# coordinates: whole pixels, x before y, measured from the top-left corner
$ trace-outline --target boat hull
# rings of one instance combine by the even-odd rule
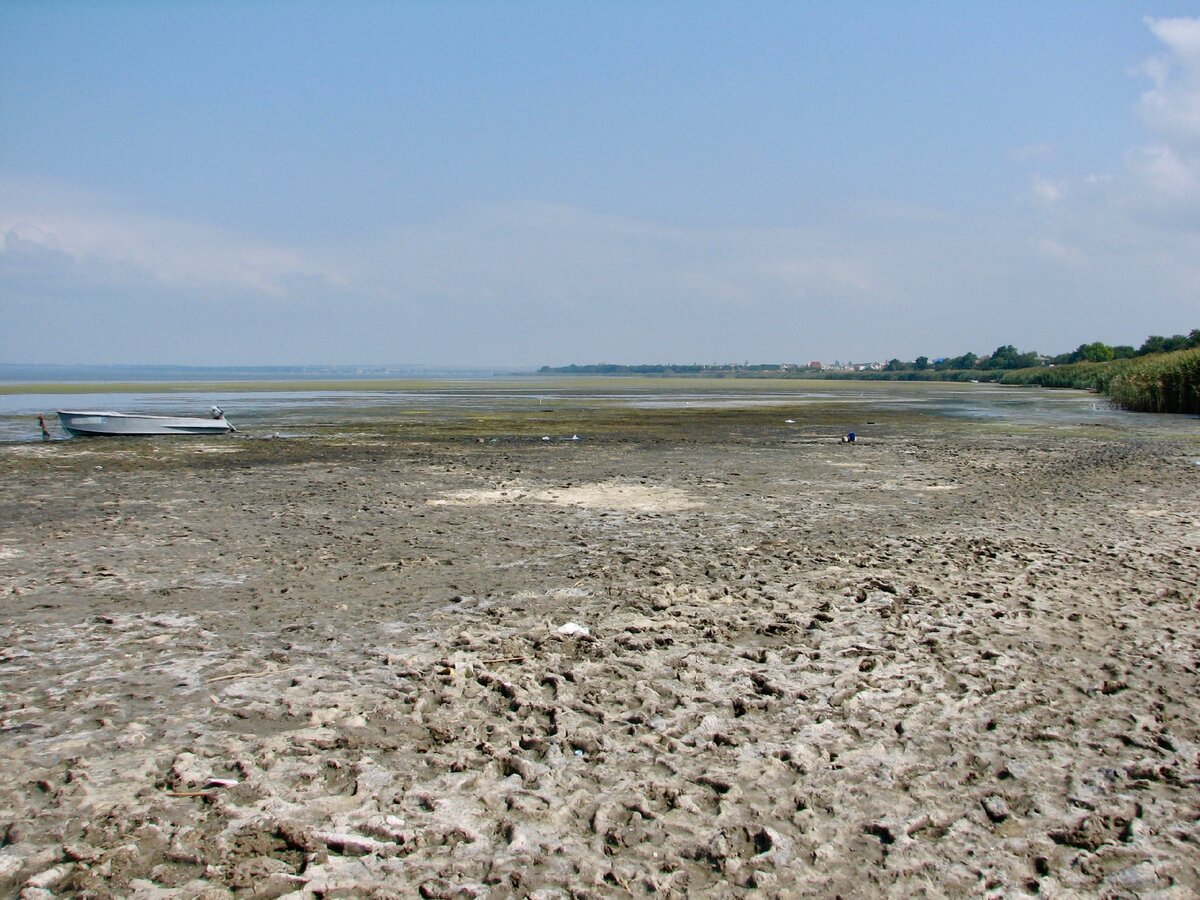
[[[56,412],[64,430],[75,436],[132,436],[180,434],[191,435],[207,435],[224,434],[234,429],[224,418],[175,417],[127,414],[115,412],[83,411],[60,411]]]

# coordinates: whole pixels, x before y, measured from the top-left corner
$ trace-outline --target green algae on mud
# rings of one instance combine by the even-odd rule
[[[1108,426],[1050,426],[975,419],[949,418],[921,408],[898,404],[867,405],[829,400],[790,406],[726,408],[641,408],[611,405],[492,411],[426,409],[399,420],[349,416],[345,422],[307,426],[289,436],[251,428],[226,436],[111,438],[82,438],[10,445],[0,450],[9,473],[44,471],[91,477],[162,469],[231,470],[306,464],[355,465],[434,452],[466,453],[544,448],[549,452],[580,451],[599,446],[685,447],[722,445],[780,448],[820,445],[839,446],[844,433],[855,430],[860,446],[907,440],[953,448],[960,443],[973,440],[1028,442],[1039,435],[1048,444],[1129,436]]]
[[[131,471],[169,468],[220,469],[312,463],[351,464],[421,453],[424,446],[451,453],[469,444],[503,451],[530,444],[564,451],[598,445],[686,446],[719,445],[780,448],[839,443],[846,432],[856,432],[859,444],[910,440],[952,447],[963,440],[1039,439],[1049,444],[1092,439],[1175,440],[1186,432],[1168,417],[1149,422],[1127,413],[1116,416],[1103,410],[1081,414],[1066,393],[965,384],[766,381],[732,383],[727,379],[591,377],[454,382],[398,381],[419,396],[363,396],[347,393],[276,407],[271,399],[248,402],[245,413],[235,415],[239,433],[219,437],[107,438],[28,442],[0,448],[5,464],[28,472],[43,466],[84,472],[89,467]]]

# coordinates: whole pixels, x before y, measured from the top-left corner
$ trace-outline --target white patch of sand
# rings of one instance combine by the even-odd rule
[[[528,501],[594,509],[639,512],[673,512],[697,507],[704,504],[683,491],[673,488],[649,485],[606,482],[559,488],[537,489],[528,487],[508,486],[503,488],[457,491],[426,501],[431,505],[454,505],[473,506]]]

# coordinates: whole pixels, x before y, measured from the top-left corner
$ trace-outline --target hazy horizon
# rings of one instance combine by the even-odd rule
[[[990,352],[1002,343],[1056,355],[1088,341],[1138,345],[1149,335],[1190,332],[1200,312],[1200,18],[1165,2],[754,4],[723,2],[604,3],[132,2],[50,4],[13,0],[0,10],[0,362],[68,365],[534,367],[597,363],[876,361]]]

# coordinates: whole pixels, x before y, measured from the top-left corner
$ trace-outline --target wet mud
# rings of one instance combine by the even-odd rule
[[[0,541],[0,896],[144,897],[1063,896],[1195,896],[1200,890],[1200,454],[1196,440],[960,431],[870,432],[848,446],[823,433],[799,437],[749,424],[686,440],[674,433],[603,440],[503,441],[338,435],[291,441],[201,439],[183,444],[76,441],[5,448]]]

